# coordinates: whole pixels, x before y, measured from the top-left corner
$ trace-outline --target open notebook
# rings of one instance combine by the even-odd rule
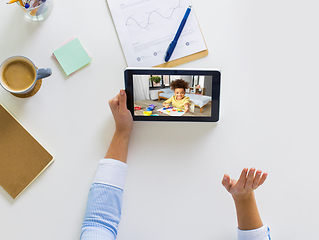
[[[0,103],[0,184],[7,193],[14,199],[18,196],[54,161],[53,157],[29,132],[5,109]]]

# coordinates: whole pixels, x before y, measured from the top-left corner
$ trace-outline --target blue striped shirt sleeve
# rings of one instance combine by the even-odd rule
[[[127,165],[116,160],[108,159],[104,159],[100,161],[97,172],[89,193],[86,210],[81,230],[80,240],[114,240],[117,235],[117,228],[120,221],[123,195],[123,187],[126,175]]]
[[[117,228],[120,221],[121,213],[123,190],[115,187],[103,184],[97,183],[93,183],[92,187],[91,187],[88,199],[86,212],[82,226],[81,236],[80,239],[83,240],[114,240],[117,235]]]

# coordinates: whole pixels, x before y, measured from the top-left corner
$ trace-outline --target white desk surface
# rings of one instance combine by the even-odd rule
[[[227,240],[236,239],[236,216],[232,199],[220,183],[224,172],[237,179],[242,167],[257,167],[269,173],[269,178],[256,194],[263,221],[269,224],[274,239],[318,239],[317,227],[319,206],[317,202],[318,191],[317,186],[319,119],[318,109],[319,97],[318,68],[319,64],[318,1],[236,1],[192,1],[209,50],[207,57],[179,66],[185,68],[219,68],[222,72],[220,119],[219,123],[163,123],[135,122],[130,144],[128,164],[129,168],[125,187],[122,220],[118,230],[118,240],[222,239]],[[117,94],[120,88],[124,87],[123,70],[127,67],[106,1],[96,0],[92,4],[82,0],[54,1],[53,13],[44,22],[36,23],[25,21],[18,6],[7,6],[3,0],[0,9],[0,62],[11,55],[26,55],[40,67],[50,67],[54,74],[44,81],[40,90],[33,98],[19,99],[0,88],[0,102],[55,156],[55,162],[15,200],[0,187],[0,238],[7,240],[29,239],[38,240],[63,240],[78,239],[85,210],[88,192],[99,160],[106,152],[114,131],[114,123],[108,105],[108,100]],[[92,63],[69,77],[65,75],[50,54],[72,36],[78,37],[92,56]],[[163,154],[157,154],[159,149],[163,150]]]

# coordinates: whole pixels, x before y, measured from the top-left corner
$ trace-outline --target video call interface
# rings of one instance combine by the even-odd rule
[[[172,117],[170,116],[181,117],[185,116],[190,117],[211,117],[212,105],[212,76],[188,75],[133,75],[133,89],[134,111],[134,116],[145,116],[150,117],[163,116]]]

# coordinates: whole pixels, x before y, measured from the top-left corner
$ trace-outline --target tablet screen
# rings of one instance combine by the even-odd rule
[[[174,120],[181,121],[192,121],[200,119],[203,121],[216,121],[216,110],[218,116],[219,106],[219,83],[218,86],[218,96],[216,96],[216,82],[213,75],[206,72],[196,71],[173,71],[172,73],[168,70],[159,71],[154,70],[142,73],[134,72],[126,77],[130,79],[131,90],[130,103],[134,120],[155,120],[157,119],[170,121]],[[216,99],[218,99],[218,106],[216,106]]]

